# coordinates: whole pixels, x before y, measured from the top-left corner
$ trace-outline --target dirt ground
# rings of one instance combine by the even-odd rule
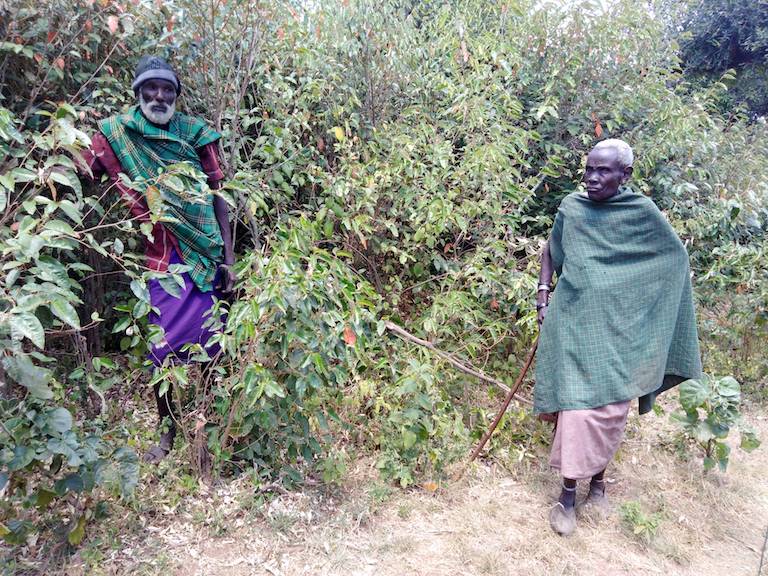
[[[758,573],[768,522],[768,446],[747,455],[734,447],[727,474],[703,473],[700,459],[681,460],[668,441],[674,431],[666,416],[631,417],[625,441],[607,475],[613,510],[606,518],[580,513],[577,531],[571,538],[557,537],[548,528],[547,512],[558,491],[558,479],[546,469],[544,452],[537,464],[511,473],[493,462],[482,462],[459,481],[443,484],[434,492],[421,488],[403,492],[378,482],[371,461],[359,461],[349,475],[349,483],[336,495],[319,490],[289,491],[257,506],[244,496],[244,485],[233,484],[196,495],[200,507],[170,508],[154,517],[141,518],[145,525],[139,537],[128,537],[95,564],[74,557],[65,569],[67,574],[133,574],[298,576],[303,575],[587,575],[768,576],[768,566]],[[653,538],[635,536],[619,512],[620,504],[634,501],[659,523]],[[746,418],[768,442],[768,416],[754,409]]]

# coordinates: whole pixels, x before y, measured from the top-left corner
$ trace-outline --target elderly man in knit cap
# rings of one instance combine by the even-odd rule
[[[92,139],[92,148],[86,159],[95,178],[106,174],[127,202],[135,221],[151,224],[151,233],[145,241],[146,264],[152,271],[165,272],[173,264],[185,265],[184,286],[180,294],[167,293],[158,280],[151,280],[148,287],[152,307],[160,312],[150,314],[150,322],[163,328],[164,339],[151,349],[150,358],[157,367],[167,362],[186,362],[189,345],[200,344],[212,358],[218,351],[218,345],[206,346],[211,333],[206,320],[215,299],[232,290],[235,279],[231,268],[234,258],[227,206],[220,196],[211,194],[196,180],[190,178],[186,195],[167,185],[162,173],[173,164],[186,163],[206,176],[209,188],[218,188],[223,178],[218,162],[216,142],[221,137],[200,119],[176,112],[176,102],[181,90],[181,82],[172,67],[160,57],[145,56],[139,60],[132,87],[138,103],[127,112],[98,122],[99,131]],[[171,450],[176,432],[176,417],[170,389],[161,395],[159,385],[154,390],[161,423],[166,422],[168,430],[161,435],[160,442],[145,455],[145,461],[158,462]],[[137,185],[130,189],[118,176],[122,171]]]
[[[557,420],[550,460],[551,467],[559,470],[563,478],[560,498],[550,512],[550,527],[561,535],[570,535],[576,527],[576,489],[578,480],[590,480],[585,504],[606,507],[604,472],[622,440],[631,400],[638,398],[640,414],[650,411],[656,395],[684,380],[701,376],[701,365],[687,251],[668,222],[650,199],[623,187],[632,174],[633,155],[628,143],[612,139],[599,142],[588,155],[583,180],[587,192],[573,192],[561,201],[549,240],[542,251],[537,301],[541,329],[534,396],[535,412]],[[549,299],[552,277],[557,272],[557,288]]]

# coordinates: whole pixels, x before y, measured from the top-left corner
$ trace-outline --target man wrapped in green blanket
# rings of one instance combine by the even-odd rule
[[[591,479],[585,504],[606,507],[604,472],[622,440],[631,400],[638,398],[641,415],[651,409],[655,396],[686,379],[700,377],[701,364],[692,294],[688,253],[678,237],[652,200],[623,186],[632,174],[633,152],[624,141],[611,139],[600,142],[588,155],[583,181],[587,192],[575,192],[562,199],[549,239],[542,252],[537,301],[541,331],[536,371],[535,412],[557,420],[550,460],[551,467],[559,470],[563,478],[561,496],[550,512],[550,524],[555,532],[567,536],[576,528],[575,500],[577,480]],[[553,273],[557,273],[557,288],[549,299]]]

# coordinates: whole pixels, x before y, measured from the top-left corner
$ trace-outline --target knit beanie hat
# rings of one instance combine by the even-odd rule
[[[181,84],[173,68],[162,58],[155,56],[146,55],[141,57],[136,68],[135,73],[134,80],[131,87],[136,95],[140,87],[145,82],[152,79],[159,79],[171,82],[176,88],[177,96],[181,91]]]

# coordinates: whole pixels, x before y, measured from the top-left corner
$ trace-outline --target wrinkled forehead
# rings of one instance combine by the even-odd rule
[[[612,168],[619,164],[619,154],[617,149],[613,147],[603,147],[599,148],[593,148],[588,155],[586,162],[587,166],[596,167],[610,167]]]

